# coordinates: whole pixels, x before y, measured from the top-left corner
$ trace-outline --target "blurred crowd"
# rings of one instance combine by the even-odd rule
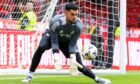
[[[57,6],[55,14],[59,14],[62,13],[62,12],[64,8],[63,8],[67,1],[68,2],[73,2],[73,1],[80,6],[80,12],[79,16],[82,20],[84,24],[86,29],[85,29],[84,33],[89,33],[91,28],[94,28],[95,26],[100,28],[100,34],[104,34],[101,32],[107,32],[108,26],[107,4],[106,1],[108,0],[97,0],[99,1],[93,0],[86,0],[88,1],[83,0],[79,1],[80,0],[59,0],[58,6]],[[24,11],[26,3],[29,2],[33,3],[33,10],[35,13],[37,17],[37,22],[40,22],[44,16],[46,12],[47,6],[48,8],[49,3],[47,3],[51,0],[0,0],[0,19],[14,20],[18,21],[23,15],[25,11]],[[127,36],[130,37],[139,37],[140,39],[140,31],[139,24],[140,20],[138,16],[136,19],[137,23],[136,22],[137,26],[130,25],[127,23]],[[131,23],[130,24],[134,24],[135,22],[131,20],[131,18],[132,17],[127,17],[127,22]],[[127,16],[133,15],[131,14],[133,13],[129,14],[129,11],[127,11],[128,15]],[[116,29],[117,28],[114,28],[114,33]],[[96,10],[94,9],[96,6]],[[131,0],[132,3],[133,0]],[[128,5],[130,5],[129,3]],[[100,2],[101,1],[103,2]],[[28,10],[28,7],[27,8]]]

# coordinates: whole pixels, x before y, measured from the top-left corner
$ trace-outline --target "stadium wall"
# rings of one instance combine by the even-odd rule
[[[33,36],[35,35],[35,31],[25,31],[15,30],[17,26],[17,21],[9,20],[8,21],[4,20],[0,20],[0,69],[11,68],[17,68],[19,67],[24,68],[28,68],[31,62],[32,57],[37,47],[40,40],[41,36],[39,33],[38,36]],[[140,55],[139,57],[140,51],[140,39],[138,38],[128,38],[127,36],[127,43],[126,41],[127,47],[127,55],[128,53],[127,59],[127,63],[126,61],[127,67],[126,65],[127,70],[140,70]],[[39,66],[39,68],[44,68],[53,69],[54,67],[53,57],[52,54],[51,50],[47,51],[43,54],[43,57]],[[88,44],[90,40],[90,35],[81,35],[81,37],[78,42],[78,46],[81,51],[83,45],[86,44]],[[70,68],[69,67],[69,60],[65,59],[65,58],[61,52],[60,54],[61,62],[64,69]],[[118,53],[114,53],[113,59],[113,68],[118,68],[119,62],[119,55]],[[115,43],[116,44],[115,47],[114,52],[118,52],[119,50],[119,38],[116,38]],[[84,64],[90,67],[91,67],[91,62],[89,61],[84,61]]]

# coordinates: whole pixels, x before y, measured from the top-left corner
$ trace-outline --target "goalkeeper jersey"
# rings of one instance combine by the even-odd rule
[[[82,32],[83,26],[84,28],[83,24],[79,18],[76,19],[75,22],[71,23],[67,23],[66,20],[66,16],[63,14],[59,15],[57,15],[52,18],[50,22],[49,29],[50,27],[51,40],[53,53],[56,52],[58,52],[59,46],[59,42],[64,43],[62,42],[67,42],[69,43],[68,47],[69,45],[69,52],[71,53],[75,53],[76,51],[76,47],[77,41],[79,37]]]

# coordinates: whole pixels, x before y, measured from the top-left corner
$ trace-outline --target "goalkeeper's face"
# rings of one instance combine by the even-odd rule
[[[72,23],[75,22],[75,21],[78,16],[78,10],[72,10],[72,9],[68,11],[66,9],[65,13],[67,20],[68,21]]]

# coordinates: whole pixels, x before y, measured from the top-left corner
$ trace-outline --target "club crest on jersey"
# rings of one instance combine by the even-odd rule
[[[46,36],[49,36],[49,33],[46,33]]]
[[[75,31],[71,31],[70,35],[71,34],[74,34]]]
[[[63,33],[63,30],[62,30],[58,33]]]

